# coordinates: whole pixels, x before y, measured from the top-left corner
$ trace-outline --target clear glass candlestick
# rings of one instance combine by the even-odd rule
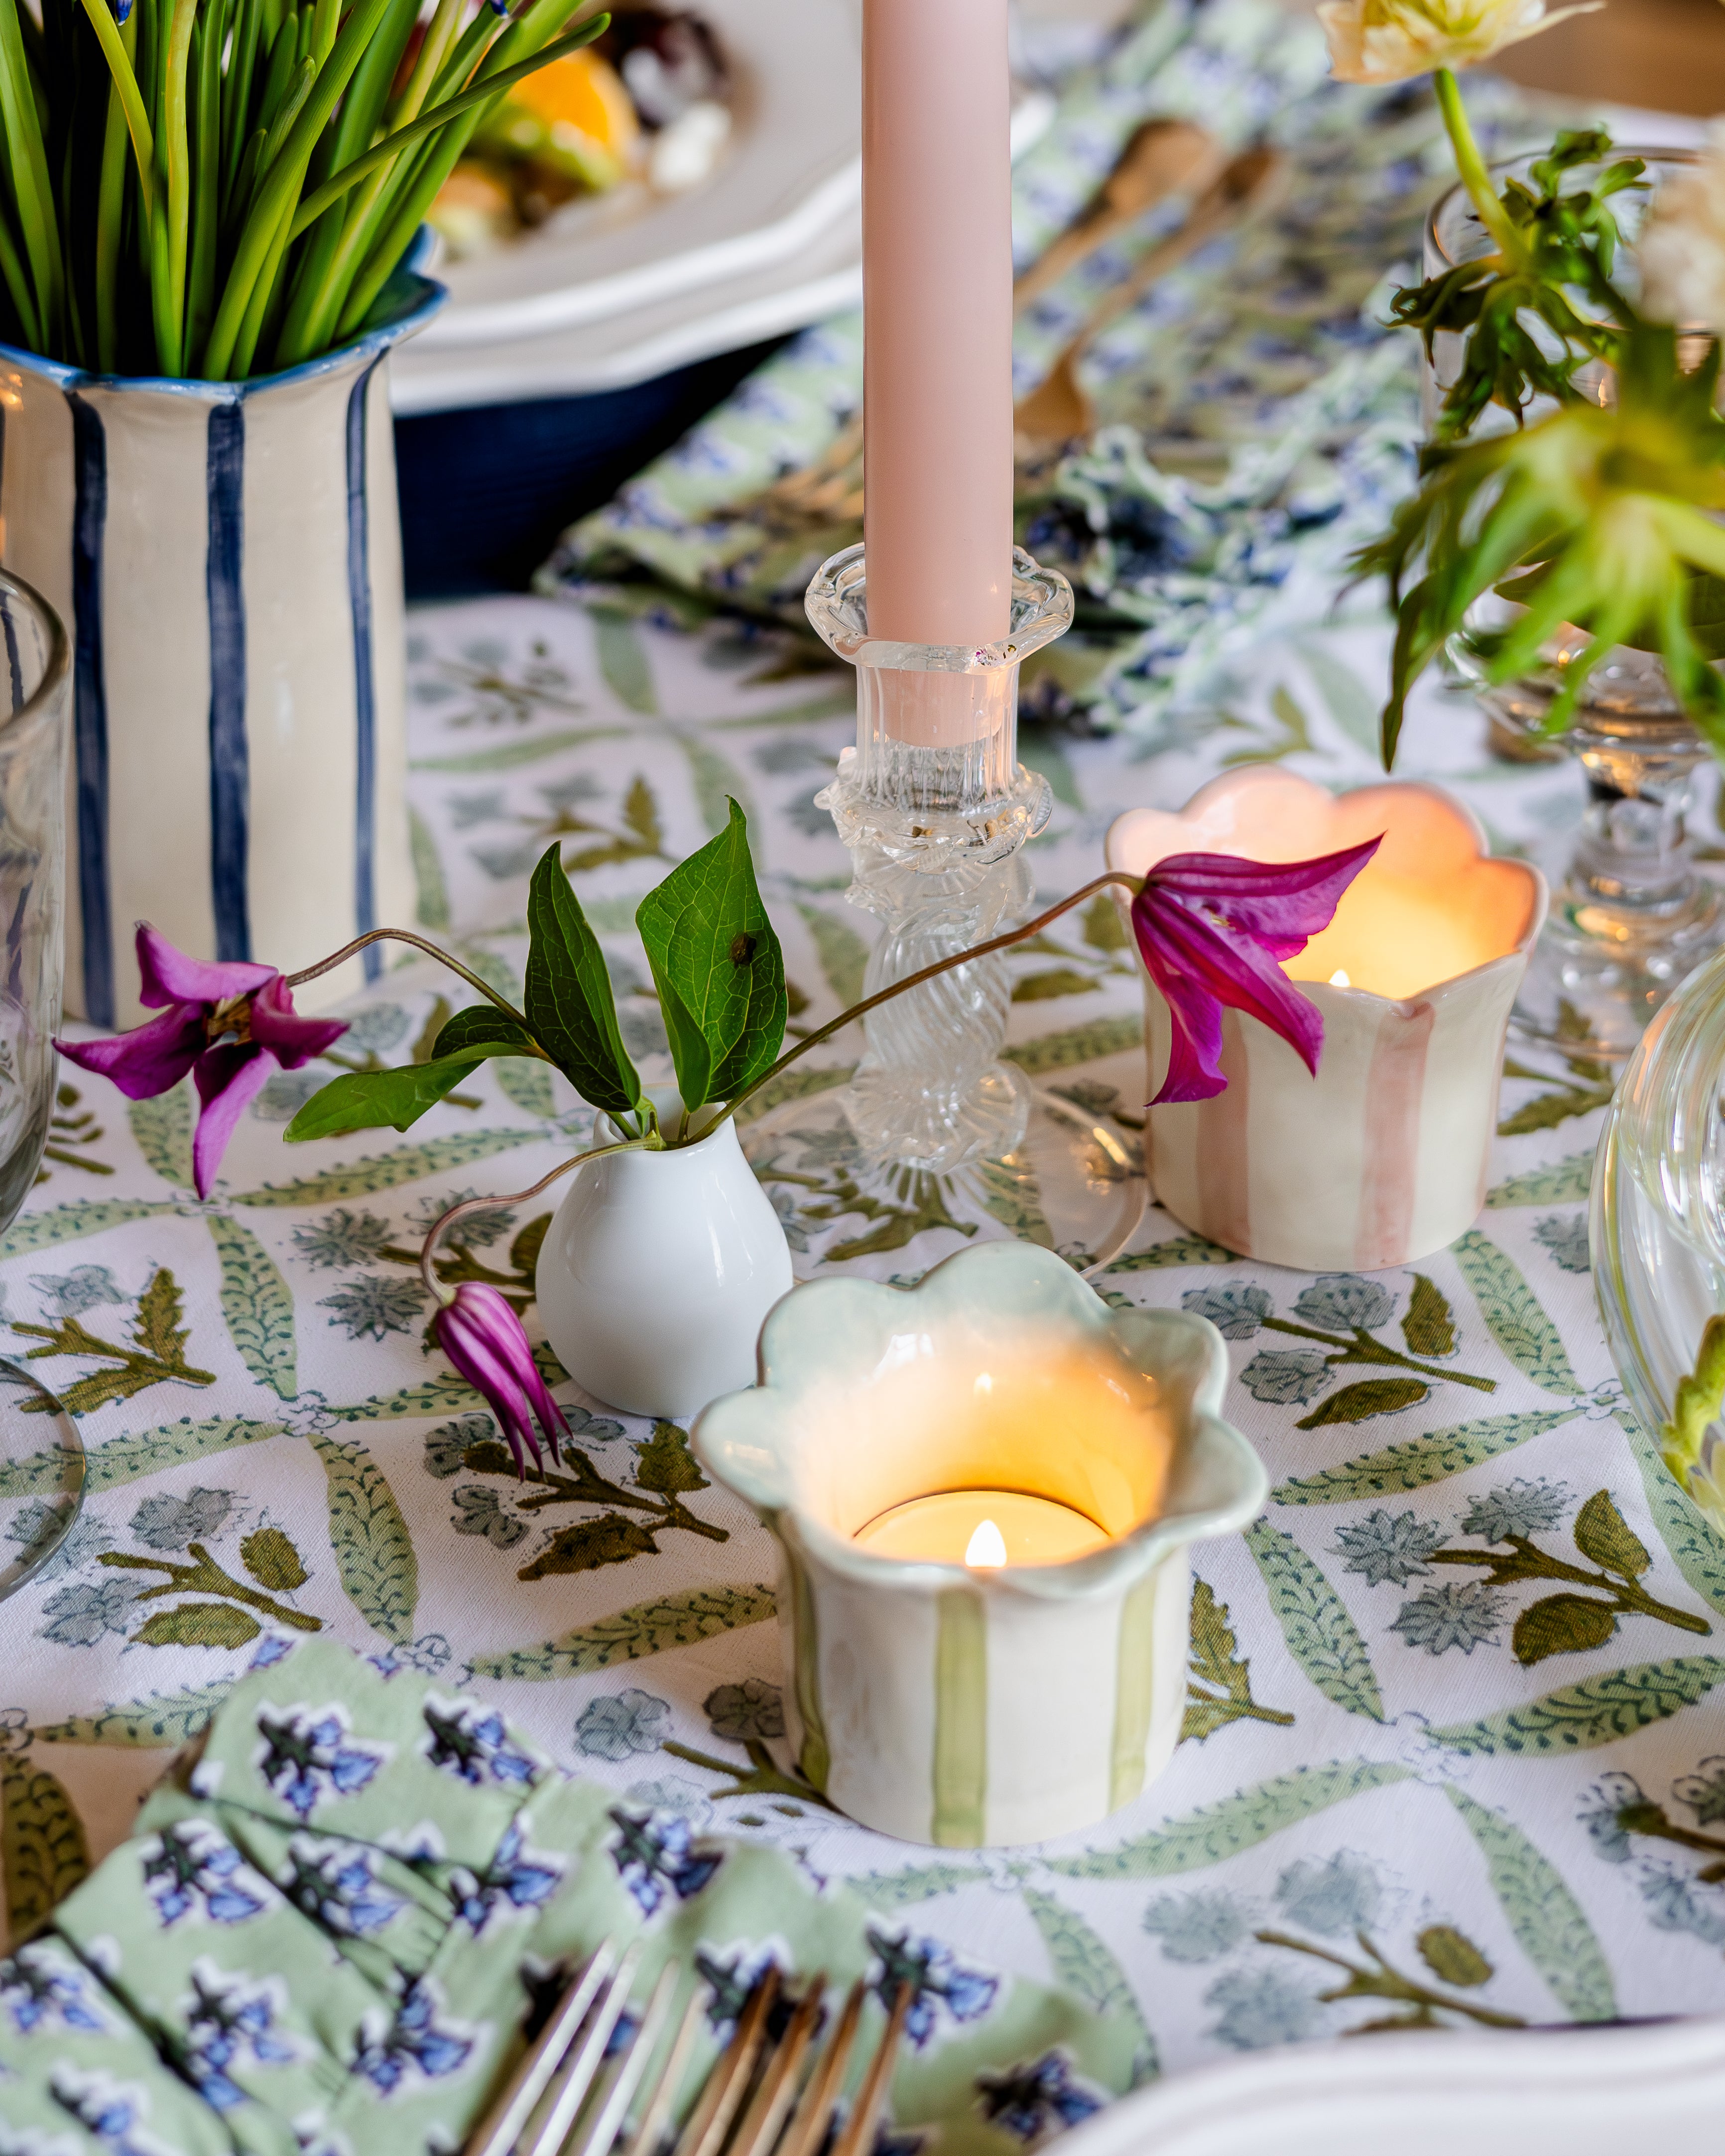
[[[865,976],[865,995],[1014,926],[1029,913],[1034,884],[1020,850],[1046,824],[1052,803],[1046,782],[1017,762],[1017,684],[1022,660],[1069,627],[1074,604],[1066,579],[1015,551],[1009,634],[1000,644],[971,648],[894,643],[869,635],[864,549],[857,545],[830,558],[811,583],[806,603],[811,622],[832,649],[858,668],[858,741],[817,803],[829,810],[854,863],[850,899],[884,922]],[[975,1161],[1011,1154],[1024,1138],[1032,1101],[1029,1081],[1002,1060],[1011,988],[1004,954],[961,967],[887,1004],[865,1021],[867,1045],[844,1106],[866,1162],[945,1176]]]

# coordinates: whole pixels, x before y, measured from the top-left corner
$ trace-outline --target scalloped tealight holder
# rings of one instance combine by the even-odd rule
[[[1433,785],[1398,781],[1337,796],[1287,771],[1255,768],[1213,780],[1178,814],[1134,808],[1116,819],[1106,837],[1107,866],[1142,876],[1167,855],[1206,851],[1271,863],[1319,857],[1382,834],[1381,848],[1344,894],[1332,924],[1283,968],[1322,1014],[1325,1044],[1315,1079],[1290,1045],[1252,1016],[1225,1011],[1221,1062],[1228,1088],[1208,1101],[1157,1106],[1147,1112],[1145,1169],[1158,1203],[1180,1223],[1237,1255],[1307,1270],[1370,1270],[1414,1261],[1446,1246],[1471,1225],[1483,1204],[1510,1013],[1547,912],[1547,884],[1535,866],[1490,857],[1483,828],[1463,803]],[[1161,1086],[1171,1040],[1167,1004],[1146,971],[1147,1098]]]
[[[1191,1542],[1243,1529],[1263,1506],[1268,1481],[1255,1451],[1219,1414],[1229,1365],[1221,1335],[1207,1321],[1177,1310],[1111,1309],[1056,1255],[1029,1244],[1003,1241],[961,1250],[910,1290],[834,1276],[794,1289],[766,1321],[757,1386],[713,1402],[696,1423],[694,1446],[711,1475],[752,1505],[781,1545],[778,1598],[790,1740],[804,1776],[862,1825],[911,1841],[955,1847],[1029,1842],[1089,1826],[1136,1797],[1172,1755],[1184,1713]]]

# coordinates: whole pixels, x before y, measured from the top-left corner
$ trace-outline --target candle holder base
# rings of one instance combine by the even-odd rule
[[[937,1173],[872,1158],[854,1118],[859,1096],[851,1086],[783,1102],[749,1125],[742,1135],[743,1150],[781,1215],[798,1274],[857,1265],[902,1251],[904,1266],[932,1264],[964,1245],[1009,1238],[1053,1248],[1086,1276],[1105,1270],[1130,1244],[1148,1206],[1136,1114],[1142,1095],[1142,1055],[1132,1049],[1100,1069],[1119,1065],[1119,1086],[1089,1076],[1071,1087],[1071,1098],[1040,1087],[1012,1066],[1004,1066],[1024,1121],[1015,1142],[1000,1153],[980,1153],[955,1169]]]

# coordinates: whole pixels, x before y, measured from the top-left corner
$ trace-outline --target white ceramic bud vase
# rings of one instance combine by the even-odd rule
[[[742,1154],[734,1120],[726,1118],[691,1146],[612,1153],[577,1170],[542,1244],[536,1270],[537,1307],[551,1346],[567,1373],[593,1397],[625,1413],[682,1419],[717,1397],[754,1383],[757,1337],[768,1312],[793,1286],[789,1249],[778,1216]],[[663,1127],[673,1127],[683,1111],[674,1091],[650,1089]],[[595,1144],[614,1143],[628,1135],[603,1116],[595,1132]]]

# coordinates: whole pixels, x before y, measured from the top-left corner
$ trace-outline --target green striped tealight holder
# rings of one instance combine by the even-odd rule
[[[965,1847],[1033,1842],[1087,1827],[1135,1799],[1173,1753],[1185,1703],[1190,1543],[1243,1529],[1264,1506],[1268,1480],[1250,1443],[1219,1415],[1228,1368],[1223,1338],[1209,1322],[1182,1311],[1111,1309],[1057,1255],[1028,1244],[999,1241],[960,1251],[909,1290],[846,1276],[800,1286],[775,1307],[762,1332],[758,1384],[712,1402],[696,1423],[694,1445],[711,1475],[752,1505],[781,1545],[778,1611],[787,1665],[787,1729],[803,1774],[840,1810],[865,1827],[922,1844]],[[1062,1561],[1024,1563],[1025,1542],[989,1563],[975,1540],[936,1556],[886,1556],[865,1541],[922,1501],[957,1491],[1012,1505],[1027,1496],[1070,1517],[1091,1549]]]

